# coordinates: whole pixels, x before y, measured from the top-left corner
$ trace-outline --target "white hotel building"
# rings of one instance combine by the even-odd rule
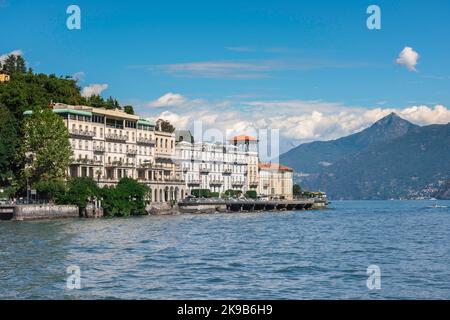
[[[231,142],[231,144],[211,143],[194,143],[187,141],[181,141],[177,142],[176,151],[176,160],[179,165],[181,173],[189,192],[195,189],[208,189],[213,192],[223,193],[227,190],[240,190],[244,193],[249,190],[258,190],[259,183],[258,176],[258,160],[257,143],[256,139],[250,137],[236,136]]]
[[[72,163],[68,169],[68,177],[92,177],[100,187],[117,184],[122,177],[130,177],[150,186],[152,202],[160,202],[176,201],[184,198],[186,194],[186,187],[172,159],[175,154],[175,134],[162,131],[159,124],[142,118],[136,115],[131,115],[119,110],[111,110],[82,106],[74,106],[57,103],[52,105],[53,112],[61,116],[69,132],[71,145],[73,153]],[[31,114],[31,111],[26,111],[24,115]]]

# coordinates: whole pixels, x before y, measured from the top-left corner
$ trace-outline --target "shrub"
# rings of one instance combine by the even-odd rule
[[[254,190],[248,190],[245,194],[245,196],[246,198],[255,199],[257,198],[257,192]]]
[[[103,199],[102,205],[104,210],[105,215],[112,216],[122,216],[143,215],[147,214],[145,207],[145,201],[150,190],[146,185],[142,184],[131,178],[122,178],[116,187],[106,187],[101,190],[101,194]]]
[[[193,189],[190,194],[198,198],[203,197],[207,198],[211,197],[211,191],[208,189]]]

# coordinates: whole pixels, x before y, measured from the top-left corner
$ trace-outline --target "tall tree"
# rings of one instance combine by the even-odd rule
[[[5,60],[2,66],[2,71],[12,75],[16,73],[20,73],[22,74],[26,72],[26,63],[22,56],[18,55],[10,54]]]
[[[16,125],[16,120],[11,112],[5,107],[0,105],[0,173],[0,186],[10,184],[10,180],[14,175],[13,173],[14,169],[14,158],[16,153],[16,149],[18,136]]]
[[[30,116],[24,120],[22,131],[24,135],[19,154],[19,160],[25,161],[22,171],[22,177],[29,180],[30,186],[40,181],[46,181],[62,179],[66,177],[66,171],[71,162],[72,153],[68,131],[61,117],[54,113],[51,109],[45,108],[35,108]]]
[[[163,120],[161,122],[161,131],[166,132],[173,133],[175,130],[175,128],[169,121]]]

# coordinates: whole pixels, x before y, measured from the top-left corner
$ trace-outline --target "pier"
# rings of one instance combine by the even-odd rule
[[[293,211],[304,210],[321,209],[326,208],[326,200],[307,199],[303,200],[226,200],[188,199],[178,203],[179,210],[183,213],[203,213],[226,212],[248,212],[271,211]]]

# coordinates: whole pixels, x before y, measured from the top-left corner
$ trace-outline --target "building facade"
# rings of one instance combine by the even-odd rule
[[[179,169],[189,192],[195,189],[208,189],[213,192],[221,194],[228,190],[240,190],[244,193],[249,190],[253,190],[257,191],[257,184],[253,183],[253,171],[251,176],[249,176],[249,165],[251,162],[253,170],[253,163],[256,160],[256,168],[258,156],[257,152],[245,151],[241,151],[239,147],[231,144],[211,143],[193,143],[186,141],[178,141],[176,147],[176,158],[179,165]]]
[[[263,197],[284,199],[289,200],[293,200],[293,169],[276,163],[259,163],[259,195]]]
[[[62,117],[68,129],[73,153],[73,159],[68,171],[68,177],[92,177],[100,187],[114,185],[118,183],[121,178],[127,177],[135,179],[149,186],[151,190],[151,197],[153,202],[162,202],[177,201],[184,198],[186,190],[184,182],[180,176],[176,174],[175,165],[167,160],[175,155],[175,134],[164,132],[154,122],[117,110],[111,110],[81,106],[72,106],[59,103],[52,105],[53,111]]]
[[[6,82],[10,80],[10,76],[9,75],[4,73],[0,73],[0,82]]]

